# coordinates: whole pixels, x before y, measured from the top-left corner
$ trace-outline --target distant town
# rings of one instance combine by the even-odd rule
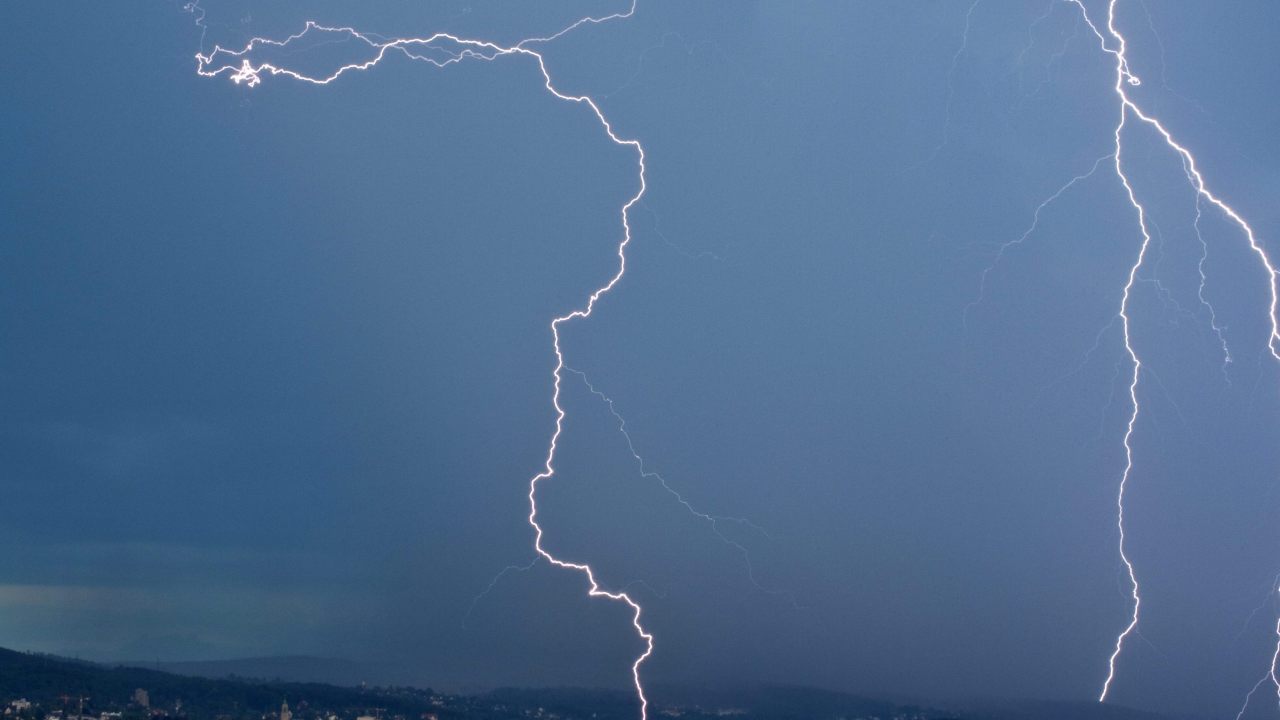
[[[220,720],[441,720],[440,709],[462,710],[445,695],[411,689],[347,690],[321,685],[309,687],[337,690],[345,696],[341,699],[348,702],[347,692],[361,692],[370,703],[368,707],[337,707],[330,703],[313,703],[300,698],[292,708],[287,697],[281,700],[278,709],[259,711],[241,699],[231,699],[227,712],[209,713],[205,711],[211,699],[204,693],[196,693],[203,698],[197,706],[190,705],[179,697],[156,704],[147,688],[137,688],[125,696],[115,697],[102,693],[91,696],[76,694],[62,694],[52,699],[34,700],[22,697],[4,699],[3,717],[14,720],[191,720],[196,717]],[[417,712],[389,712],[387,708],[376,707],[378,700],[396,699],[419,707]],[[236,679],[227,682],[244,682],[246,688],[253,687],[252,681]],[[534,713],[549,720],[555,720],[555,714]],[[204,683],[193,679],[192,688],[200,688]],[[503,710],[503,703],[498,703],[490,709]],[[434,710],[420,711],[422,705],[429,706]]]
[[[0,720],[638,720],[640,708],[633,693],[623,689],[546,688],[540,689],[500,689],[474,695],[448,694],[425,688],[403,687],[341,686],[315,682],[296,682],[236,676],[204,677],[131,666],[103,664],[0,648]],[[647,710],[649,719],[714,720],[1173,720],[1162,716],[1094,703],[1007,703],[970,705],[950,710],[907,705],[814,688],[746,686],[728,690],[664,688],[662,702],[652,702]]]
[[[136,688],[129,698],[119,701],[111,699],[95,699],[91,697],[62,695],[54,706],[21,698],[8,700],[3,710],[3,717],[18,720],[189,720],[181,699],[175,700],[172,707],[152,706],[149,692],[144,688]],[[291,709],[286,698],[277,711],[258,714],[259,720],[413,720],[402,714],[383,715],[377,708],[368,714],[311,707],[305,700],[299,701],[296,709]],[[236,720],[244,716],[235,712],[214,715],[215,720]],[[425,712],[416,716],[418,720],[441,720],[437,712]],[[445,697],[432,695],[426,699],[435,706],[445,707]]]
[[[216,678],[181,675],[147,668],[100,664],[0,648],[0,720],[448,720],[456,718],[557,720],[631,718],[637,715],[634,697],[622,691],[499,691],[476,696],[442,694],[429,689],[405,687],[345,687],[319,683],[274,681],[233,676]]]

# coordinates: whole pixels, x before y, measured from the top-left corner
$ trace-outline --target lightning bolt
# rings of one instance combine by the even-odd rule
[[[691,515],[705,522],[722,542],[736,551],[741,557],[749,582],[761,593],[784,596],[794,609],[801,609],[792,593],[784,590],[766,588],[758,580],[749,550],[742,544],[725,535],[720,526],[725,523],[744,526],[769,539],[770,535],[761,527],[747,518],[716,515],[704,512],[693,505],[677,490],[670,485],[662,474],[648,469],[644,459],[639,453],[627,428],[627,422],[617,409],[613,399],[595,387],[583,371],[566,366],[565,370],[579,376],[589,392],[604,402],[618,424],[619,432],[623,435],[630,453],[636,464],[641,477],[654,481]]]
[[[1060,63],[1070,45],[1078,35],[1079,27],[1078,17],[1070,35],[1062,42],[1061,46],[1050,55],[1040,72],[1040,78],[1035,88],[1030,93],[1022,92],[1022,96],[1015,105],[1019,106],[1024,102],[1038,95],[1042,89],[1051,82],[1055,64]],[[1020,70],[1024,65],[1027,55],[1035,45],[1035,29],[1042,23],[1049,19],[1060,4],[1060,0],[1050,0],[1047,9],[1028,26],[1026,41],[1014,64],[1015,69],[1009,74],[1016,75],[1017,85],[1021,92],[1024,83],[1023,74]]]
[[[1086,180],[1095,174],[1103,162],[1112,158],[1111,154],[1096,159],[1089,171],[1075,176],[1042,202],[1034,209],[1031,223],[1020,236],[1004,243],[1000,246],[991,264],[983,270],[980,277],[978,297],[967,305],[964,309],[964,317],[966,326],[969,313],[985,299],[988,277],[1008,252],[1014,247],[1021,245],[1026,242],[1039,226],[1042,211],[1058,199],[1079,182]]]
[[[1280,705],[1280,653],[1280,618],[1277,618],[1275,632],[1277,640],[1268,670],[1255,684],[1246,695],[1242,705],[1234,720],[1241,720],[1250,704],[1252,697],[1265,682],[1271,681],[1276,690],[1278,705]],[[1280,573],[1273,580],[1269,589],[1266,599],[1250,613],[1240,631],[1236,636],[1236,641],[1247,631],[1255,616],[1269,604],[1274,605],[1276,598],[1280,596]]]
[[[1198,273],[1200,278],[1197,293],[1199,301],[1209,311],[1210,326],[1218,341],[1222,352],[1223,360],[1221,367],[1223,377],[1229,386],[1231,382],[1227,367],[1234,361],[1225,336],[1225,328],[1219,324],[1216,311],[1214,307],[1204,295],[1207,282],[1207,275],[1205,267],[1208,257],[1208,245],[1202,234],[1200,223],[1203,212],[1203,205],[1198,194],[1196,204],[1196,214],[1193,225],[1197,239],[1201,246],[1201,253],[1197,266]]]
[[[1264,683],[1270,681],[1276,689],[1277,704],[1280,708],[1280,619],[1278,619],[1275,628],[1275,633],[1277,640],[1276,648],[1272,656],[1269,669],[1248,692],[1240,709],[1235,717],[1235,720],[1242,720],[1253,696]]]
[[[1268,676],[1276,689],[1276,693],[1278,705],[1280,707],[1280,676],[1278,676],[1278,666],[1280,666],[1280,619],[1278,619],[1276,624],[1275,633],[1277,637],[1277,644],[1271,660]]]
[[[632,626],[646,648],[630,665],[642,719],[646,720],[648,704],[639,669],[654,651],[654,636],[642,625],[642,608],[625,590],[611,591],[601,586],[591,565],[558,558],[543,547],[544,530],[538,521],[537,489],[540,483],[554,477],[556,455],[566,413],[560,401],[565,365],[560,332],[566,323],[589,318],[601,298],[612,291],[625,274],[628,248],[632,238],[630,213],[646,192],[645,151],[639,140],[620,138],[598,104],[589,96],[568,94],[557,89],[542,54],[529,46],[550,42],[582,26],[630,17],[635,11],[634,0],[626,11],[600,17],[584,17],[549,36],[526,39],[509,46],[440,32],[427,37],[382,39],[347,27],[328,27],[309,21],[301,31],[282,40],[254,37],[238,50],[215,46],[209,53],[196,53],[198,75],[205,77],[228,76],[233,82],[255,88],[267,76],[283,76],[315,85],[327,85],[350,71],[369,70],[393,52],[442,68],[469,59],[492,61],[505,56],[523,56],[536,62],[548,93],[562,101],[588,107],[612,142],[635,151],[640,188],[620,208],[622,236],[617,246],[618,269],[606,282],[590,293],[580,307],[553,318],[549,324],[555,358],[551,404],[556,418],[541,471],[528,480],[529,522],[534,534],[536,556],[560,568],[574,571],[586,578],[590,597],[603,597],[630,607]],[[1130,123],[1154,129],[1181,159],[1184,173],[1197,198],[1197,235],[1202,204],[1212,205],[1240,229],[1268,276],[1270,332],[1266,346],[1273,357],[1280,362],[1280,321],[1278,311],[1277,271],[1248,222],[1209,189],[1191,152],[1179,143],[1159,120],[1142,109],[1125,90],[1142,82],[1129,68],[1126,37],[1116,27],[1116,0],[1108,0],[1105,32],[1094,22],[1082,0],[1063,0],[1077,6],[1084,22],[1098,40],[1101,51],[1115,58],[1115,92],[1120,116],[1113,130],[1114,148],[1109,157],[1135,215],[1142,240],[1123,289],[1119,311],[1125,351],[1132,367],[1128,388],[1131,408],[1123,437],[1125,460],[1116,495],[1118,550],[1129,580],[1132,611],[1128,623],[1117,636],[1098,701],[1107,700],[1126,641],[1138,626],[1142,599],[1136,569],[1126,550],[1125,499],[1134,466],[1133,436],[1142,412],[1138,393],[1145,369],[1131,337],[1130,300],[1152,242],[1146,209],[1136,194],[1125,169],[1123,135]],[[312,34],[334,34],[365,43],[373,55],[366,60],[342,65],[328,74],[310,75],[266,60],[255,64],[249,56],[255,50],[286,47]],[[1276,623],[1277,648],[1267,677],[1275,684],[1280,699],[1280,622]],[[1035,229],[1041,209],[1085,176],[1077,176],[1037,209],[1031,227],[1022,237],[1000,249],[1022,242]],[[969,5],[962,42],[952,62],[951,77],[968,41],[969,22],[978,0]],[[1231,362],[1224,332],[1210,306],[1211,324],[1223,347],[1224,365]],[[1204,301],[1206,243],[1202,239],[1200,299]]]
[[[912,167],[917,168],[931,164],[946,147],[950,141],[953,105],[955,97],[955,89],[954,82],[960,59],[968,46],[973,13],[982,0],[973,0],[966,11],[960,45],[953,55],[947,76],[948,93],[944,109],[944,118],[942,137],[939,143],[925,160]]]
[[[1126,38],[1115,25],[1118,0],[1108,0],[1105,33],[1090,15],[1082,0],[1063,0],[1079,8],[1080,18],[1096,38],[1102,52],[1115,58],[1115,82],[1113,87],[1120,115],[1113,129],[1112,152],[1096,161],[1089,172],[1075,176],[1035,208],[1029,225],[1020,236],[1001,245],[991,265],[981,273],[977,298],[965,307],[964,316],[984,300],[988,277],[1009,250],[1026,242],[1039,226],[1042,211],[1078,183],[1092,176],[1103,161],[1110,159],[1128,201],[1135,213],[1141,240],[1135,260],[1129,268],[1117,315],[1099,333],[1090,354],[1096,349],[1103,333],[1118,319],[1121,326],[1124,350],[1131,368],[1127,389],[1131,407],[1122,439],[1125,460],[1116,492],[1116,525],[1118,533],[1118,553],[1128,581],[1131,612],[1127,623],[1117,636],[1107,662],[1107,673],[1097,700],[1105,703],[1116,677],[1117,665],[1128,638],[1136,632],[1140,618],[1142,596],[1137,571],[1128,551],[1125,517],[1125,500],[1134,467],[1133,437],[1141,414],[1139,391],[1142,378],[1149,374],[1133,342],[1130,303],[1138,278],[1151,250],[1153,223],[1132,185],[1124,163],[1124,134],[1130,124],[1152,128],[1179,158],[1186,180],[1194,191],[1196,200],[1193,228],[1200,245],[1198,300],[1208,313],[1209,325],[1222,352],[1222,376],[1230,384],[1228,367],[1233,361],[1224,326],[1220,324],[1215,308],[1206,297],[1208,245],[1200,229],[1205,206],[1216,208],[1241,231],[1268,277],[1270,330],[1267,346],[1272,357],[1280,362],[1280,323],[1276,268],[1245,218],[1210,190],[1192,153],[1175,139],[1158,118],[1144,110],[1129,94],[1128,88],[1140,86],[1141,80],[1129,67]],[[1268,674],[1249,692],[1249,698],[1269,678],[1275,685],[1280,699],[1280,628],[1277,623],[1277,648]],[[1028,34],[1052,12],[1047,11],[1033,22]],[[1166,301],[1171,300],[1157,279],[1152,280]],[[965,36],[970,27],[966,16]]]
[[[549,321],[555,358],[551,403],[556,418],[541,471],[528,480],[529,513],[527,520],[534,533],[535,555],[555,566],[581,574],[588,582],[588,595],[624,604],[630,609],[632,626],[645,648],[632,662],[631,671],[642,720],[647,720],[648,701],[639,669],[654,651],[654,637],[642,624],[642,606],[627,592],[604,589],[590,564],[562,559],[552,554],[543,545],[544,529],[538,521],[537,489],[540,483],[554,477],[556,455],[566,413],[560,401],[565,360],[561,342],[561,328],[568,323],[590,317],[600,299],[612,291],[626,273],[627,248],[632,238],[630,212],[646,192],[645,151],[639,140],[620,137],[596,101],[586,95],[572,95],[556,88],[543,55],[529,46],[553,41],[580,27],[631,17],[635,11],[635,1],[624,11],[600,17],[586,16],[549,36],[529,38],[510,46],[438,32],[429,36],[385,39],[344,26],[325,26],[308,20],[301,31],[280,40],[254,36],[240,50],[215,46],[209,53],[196,53],[198,75],[209,78],[226,76],[236,83],[255,88],[266,76],[282,76],[314,85],[328,85],[349,72],[369,70],[393,52],[441,68],[470,59],[492,61],[505,56],[521,56],[534,60],[543,77],[543,86],[554,98],[589,108],[612,143],[635,150],[639,188],[620,208],[622,236],[617,246],[618,267],[612,276],[589,294],[581,306]],[[254,63],[249,54],[256,50],[285,48],[313,34],[332,34],[366,44],[372,55],[367,59],[342,65],[327,74],[312,75],[268,61]],[[196,13],[198,4],[191,4],[186,9]],[[203,11],[199,11],[198,23],[203,27]]]
[[[1098,40],[1101,50],[1115,59],[1115,82],[1113,88],[1119,107],[1119,119],[1114,129],[1114,169],[1136,214],[1142,240],[1136,259],[1131,267],[1123,290],[1119,313],[1125,350],[1133,367],[1128,388],[1131,408],[1123,439],[1125,461],[1116,496],[1119,554],[1129,579],[1132,610],[1129,621],[1116,638],[1114,648],[1107,661],[1107,673],[1098,698],[1100,703],[1106,700],[1116,676],[1117,663],[1127,639],[1136,629],[1140,619],[1141,593],[1135,567],[1127,552],[1125,528],[1125,496],[1134,465],[1132,439],[1141,411],[1138,391],[1143,372],[1143,363],[1132,342],[1129,304],[1138,273],[1146,258],[1152,239],[1148,227],[1147,212],[1134,190],[1124,167],[1122,135],[1128,123],[1132,121],[1153,129],[1180,159],[1186,179],[1196,193],[1197,203],[1196,231],[1199,235],[1199,221],[1202,202],[1215,207],[1240,229],[1267,275],[1270,298],[1268,312],[1271,329],[1266,346],[1275,360],[1280,361],[1280,320],[1277,316],[1278,297],[1276,269],[1251,227],[1240,214],[1211,191],[1199,170],[1194,155],[1178,142],[1157,118],[1143,110],[1129,95],[1127,89],[1141,85],[1141,80],[1130,68],[1127,55],[1127,40],[1116,26],[1116,7],[1119,0],[1109,0],[1104,34],[1090,16],[1082,0],[1064,0],[1077,6],[1083,19]],[[1231,362],[1224,335],[1210,306],[1212,326],[1222,343],[1226,363]],[[1280,681],[1277,677],[1277,666],[1280,662],[1280,641],[1268,675],[1276,685],[1280,698]],[[1200,299],[1207,304],[1203,296],[1204,266],[1202,257]],[[1280,637],[1280,623],[1276,631]]]

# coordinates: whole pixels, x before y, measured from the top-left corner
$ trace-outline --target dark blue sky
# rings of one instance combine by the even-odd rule
[[[4,4],[0,17],[0,398],[0,645],[112,659],[186,659],[305,653],[398,664],[408,680],[439,686],[624,685],[637,643],[619,606],[585,600],[579,577],[545,567],[507,576],[473,606],[497,571],[532,559],[525,493],[552,431],[550,318],[575,306],[614,271],[619,206],[637,189],[633,154],[610,143],[588,111],[548,96],[526,57],[434,68],[396,58],[322,88],[273,77],[253,89],[195,75],[201,32],[179,5],[159,2],[124,11],[106,4]],[[650,189],[636,211],[628,274],[590,320],[565,329],[566,360],[614,400],[646,462],[702,512],[748,518],[766,532],[722,523],[723,535],[749,549],[755,584],[740,553],[638,471],[607,407],[567,374],[560,474],[539,491],[551,550],[595,564],[610,587],[631,586],[659,640],[645,674],[658,683],[796,682],[883,694],[1094,698],[1129,608],[1114,531],[1128,369],[1114,316],[1141,236],[1110,163],[1042,210],[1036,232],[1004,254],[974,307],[984,267],[1030,225],[1035,207],[1112,150],[1114,67],[1069,3],[979,1],[959,55],[969,2],[693,5],[642,1],[634,18],[575,31],[545,49],[560,88],[597,97],[620,134],[643,141]],[[1267,598],[1279,565],[1280,383],[1265,351],[1267,283],[1237,230],[1206,210],[1207,288],[1235,360],[1223,376],[1221,350],[1200,300],[1194,199],[1174,154],[1140,129],[1125,136],[1130,172],[1159,235],[1133,293],[1134,343],[1146,360],[1128,514],[1130,550],[1144,588],[1143,620],[1121,659],[1113,699],[1137,706],[1231,715],[1269,663],[1277,608]],[[1142,85],[1131,92],[1196,153],[1207,181],[1269,242],[1280,235],[1276,20],[1270,3],[1198,4],[1121,0],[1118,19]],[[297,32],[307,18],[393,36],[448,32],[505,42],[550,32],[606,6],[323,2],[302,7],[208,1],[208,45]],[[289,58],[323,68],[346,49],[332,46]]]

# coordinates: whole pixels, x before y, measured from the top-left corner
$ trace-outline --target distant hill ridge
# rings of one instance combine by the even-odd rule
[[[66,698],[90,697],[85,715],[95,717],[101,712],[128,708],[135,689],[147,689],[152,706],[192,720],[258,720],[274,714],[286,698],[293,706],[295,720],[318,720],[333,714],[344,720],[377,713],[387,720],[418,720],[468,718],[479,720],[511,720],[554,715],[563,720],[635,720],[639,710],[633,694],[625,691],[553,688],[543,689],[505,689],[473,696],[435,694],[429,689],[393,688],[359,688],[313,681],[319,674],[337,673],[336,677],[361,667],[358,663],[311,657],[274,657],[215,662],[161,663],[158,668],[100,664],[0,648],[0,705],[24,697],[48,710],[68,708]],[[759,687],[715,691],[656,687],[650,717],[695,720],[730,717],[734,720],[1121,720],[1191,720],[1090,702],[1070,703],[999,700],[957,704],[949,709],[917,707],[806,687]]]
[[[179,675],[219,679],[232,677],[291,682],[317,682],[343,686],[357,686],[363,684],[385,684],[378,669],[357,662],[340,659],[309,656],[270,656],[207,661],[149,662],[124,662],[120,665],[152,669]]]
[[[183,715],[192,718],[251,715],[256,717],[279,708],[284,699],[305,700],[315,706],[345,710],[379,707],[414,718],[432,709],[430,689],[410,692],[379,690],[369,691],[318,683],[217,679],[186,676],[146,668],[104,665],[0,648],[0,699],[7,701],[23,697],[48,709],[63,708],[63,697],[89,697],[94,712],[120,709],[128,705],[136,689],[146,689],[153,708],[175,709],[181,700]]]

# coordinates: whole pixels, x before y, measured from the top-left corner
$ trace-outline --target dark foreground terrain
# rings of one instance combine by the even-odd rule
[[[477,695],[452,695],[419,688],[391,687],[353,687],[302,681],[308,673],[285,660],[258,660],[235,664],[187,664],[177,673],[125,665],[106,665],[0,649],[0,701],[14,720],[178,720],[279,720],[283,702],[288,701],[293,720],[352,720],[371,717],[383,720],[414,720],[538,718],[542,720],[633,720],[640,712],[633,695],[624,691],[568,689],[504,689]],[[948,708],[915,707],[812,688],[773,687],[715,691],[658,688],[649,714],[651,718],[778,720],[1176,720],[1166,716],[1092,703],[979,702]],[[293,681],[254,679],[229,667],[262,670],[292,668]],[[333,674],[333,663],[310,661],[316,667]]]

